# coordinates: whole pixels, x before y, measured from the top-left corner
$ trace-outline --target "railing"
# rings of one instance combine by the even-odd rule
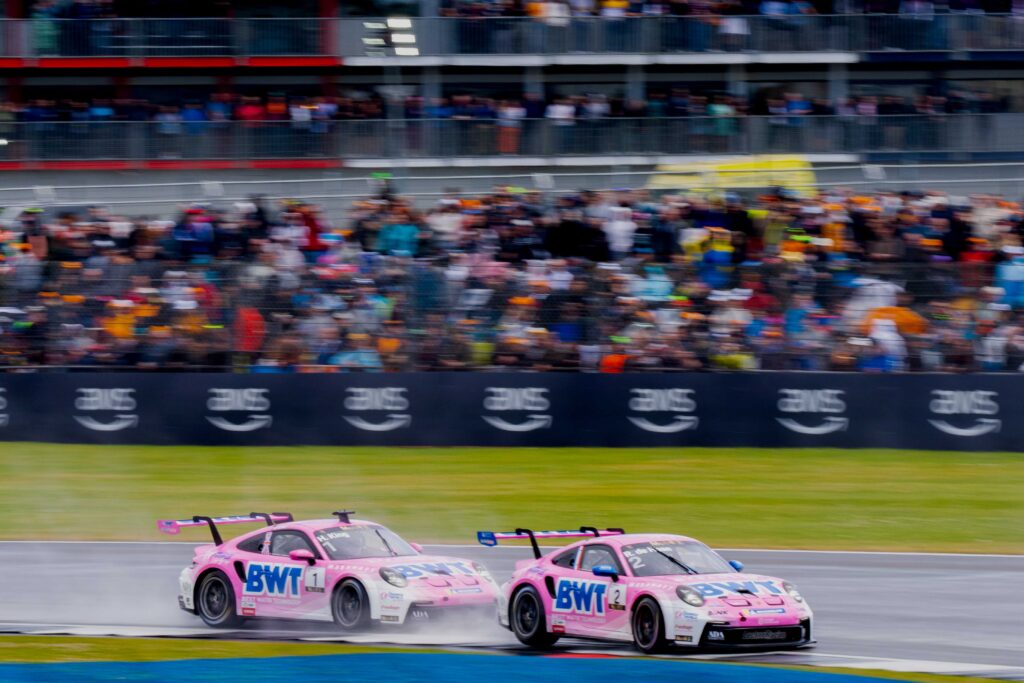
[[[530,118],[513,127],[492,119],[341,120],[306,123],[276,122],[208,122],[204,121],[0,123],[0,161],[197,159],[392,158],[655,155],[787,153],[865,153],[882,152],[977,153],[981,152],[1024,153],[1024,114],[958,114],[954,115],[858,116],[780,116],[582,119],[569,121]]]
[[[719,52],[799,53],[838,51],[861,52],[895,50],[955,52],[981,50],[1024,51],[1024,18],[1006,15],[918,15],[749,16],[582,18],[415,18],[390,29],[386,19],[284,18],[266,19],[50,19],[0,20],[0,58],[80,57],[329,56],[349,58],[369,56],[572,55],[635,53],[672,54]]]

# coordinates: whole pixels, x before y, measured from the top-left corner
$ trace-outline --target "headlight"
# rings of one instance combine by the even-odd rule
[[[481,576],[485,579],[493,582],[493,578],[490,573],[485,566],[474,561],[471,565],[475,572]]]
[[[799,602],[803,602],[804,601],[802,596],[796,588],[795,586],[787,582],[783,582],[783,587],[787,594],[795,600]]]
[[[688,586],[678,586],[676,592],[678,597],[687,604],[696,607],[704,606],[705,602],[704,597],[694,589]]]
[[[382,567],[379,571],[380,577],[388,583],[397,587],[403,587],[407,586],[408,582],[407,578],[402,574],[391,568],[387,567]]]

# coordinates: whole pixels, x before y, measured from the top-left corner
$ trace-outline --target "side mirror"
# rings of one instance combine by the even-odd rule
[[[306,562],[310,565],[315,565],[316,560],[312,552],[307,549],[296,549],[289,552],[289,558],[295,561]]]
[[[610,565],[597,565],[592,568],[592,573],[596,576],[610,578],[613,582],[617,582],[619,579],[619,574],[616,568]]]
[[[423,546],[417,543],[412,542],[408,544],[418,553],[423,553]]]
[[[735,560],[731,560],[727,563],[737,572],[742,572],[744,569],[744,565],[742,562]]]

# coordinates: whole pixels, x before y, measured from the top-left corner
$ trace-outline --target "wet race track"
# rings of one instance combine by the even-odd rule
[[[815,611],[816,648],[792,652],[725,655],[728,659],[975,675],[1024,681],[1024,556],[986,556],[738,550],[721,552],[726,558],[744,561],[749,571],[781,577],[796,583]],[[192,543],[72,543],[0,542],[0,565],[5,571],[0,587],[0,632],[118,635],[217,636],[281,639],[306,639],[523,651],[516,639],[494,622],[453,625],[440,631],[426,627],[414,631],[380,628],[366,635],[341,637],[327,625],[276,623],[234,632],[214,632],[176,606],[177,573],[191,560]],[[500,582],[508,577],[516,560],[531,557],[527,547],[428,546],[425,551],[463,557],[484,563]],[[563,650],[633,654],[628,647],[564,640],[559,645]],[[697,655],[711,660],[723,655]]]

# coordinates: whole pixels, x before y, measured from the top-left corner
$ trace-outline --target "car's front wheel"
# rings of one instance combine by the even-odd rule
[[[632,629],[634,644],[638,649],[647,654],[663,651],[667,646],[664,629],[664,621],[661,608],[655,600],[649,597],[644,597],[635,604],[632,616]]]
[[[555,644],[559,638],[558,634],[548,633],[546,625],[546,620],[542,600],[536,589],[531,586],[526,586],[515,593],[510,608],[509,615],[511,628],[518,640],[528,646],[541,649],[548,648]]]
[[[201,619],[209,626],[217,628],[227,628],[236,627],[241,624],[241,619],[237,614],[234,591],[228,578],[222,571],[212,571],[204,576],[201,580],[196,593],[196,610]]]
[[[369,626],[370,620],[370,608],[368,596],[362,584],[354,579],[347,579],[339,583],[333,593],[332,602],[332,611],[335,623],[343,630],[348,631],[363,629]]]

